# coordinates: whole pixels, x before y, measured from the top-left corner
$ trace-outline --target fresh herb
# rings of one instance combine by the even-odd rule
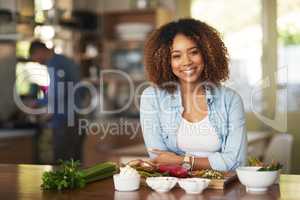
[[[268,165],[265,165],[259,169],[257,170],[260,171],[276,171],[283,168],[283,165],[275,161],[272,161],[272,163]]]
[[[272,164],[267,164],[262,162],[256,158],[254,157],[249,157],[248,160],[248,162],[250,166],[253,166],[262,167],[257,170],[258,171],[275,171],[283,168],[283,165],[278,162],[273,160],[271,163]]]
[[[45,190],[59,190],[79,188],[84,187],[88,183],[110,177],[117,171],[117,164],[110,162],[101,163],[89,168],[81,170],[79,169],[80,165],[80,161],[75,161],[72,159],[68,161],[59,161],[60,165],[59,169],[54,171],[44,172],[42,179],[42,183],[41,187]]]

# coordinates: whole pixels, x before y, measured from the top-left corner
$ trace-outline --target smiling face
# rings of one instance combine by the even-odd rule
[[[173,73],[178,77],[180,84],[197,84],[204,68],[204,62],[200,51],[195,42],[186,36],[182,34],[177,34],[174,38],[173,43],[171,49],[171,64]]]

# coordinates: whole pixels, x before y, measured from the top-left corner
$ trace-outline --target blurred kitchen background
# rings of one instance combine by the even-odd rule
[[[42,116],[24,113],[14,102],[13,94],[14,88],[25,104],[33,99],[42,98],[43,94],[40,87],[47,82],[44,76],[35,76],[37,71],[44,73],[46,67],[28,61],[28,50],[31,40],[38,38],[43,41],[58,54],[63,54],[75,60],[80,66],[81,79],[90,83],[97,89],[97,93],[92,95],[87,94],[84,100],[86,104],[93,103],[97,104],[96,109],[82,117],[92,123],[117,130],[99,134],[99,126],[91,126],[85,138],[83,150],[83,164],[88,165],[105,160],[109,157],[120,156],[125,159],[146,155],[139,123],[138,97],[144,87],[143,47],[146,36],[153,29],[167,22],[183,17],[193,17],[209,23],[220,31],[229,51],[231,59],[231,78],[226,84],[235,89],[242,95],[246,109],[249,146],[249,154],[266,160],[274,158],[283,161],[290,173],[300,173],[300,161],[299,157],[300,147],[300,70],[299,66],[300,50],[300,0],[139,0],[0,0],[0,163],[28,163],[47,164],[53,162],[51,129],[46,126]],[[107,69],[118,69],[128,74],[131,78],[136,91],[135,100],[125,110],[112,114],[102,114],[100,107],[110,111],[124,107],[130,97],[129,85],[125,78],[119,75],[104,77],[103,82],[99,82],[101,71]],[[128,129],[122,128],[125,123],[130,124]]]

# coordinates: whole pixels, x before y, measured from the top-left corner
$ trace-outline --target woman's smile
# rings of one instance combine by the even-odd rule
[[[188,76],[190,76],[196,72],[196,71],[195,67],[191,67],[187,68],[183,70],[181,71]]]

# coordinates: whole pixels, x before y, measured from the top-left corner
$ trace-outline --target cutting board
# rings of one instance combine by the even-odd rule
[[[229,184],[232,182],[236,181],[237,179],[237,174],[234,172],[228,172],[224,174],[224,179],[211,179],[211,181],[208,187],[208,188],[215,189],[223,189]]]

